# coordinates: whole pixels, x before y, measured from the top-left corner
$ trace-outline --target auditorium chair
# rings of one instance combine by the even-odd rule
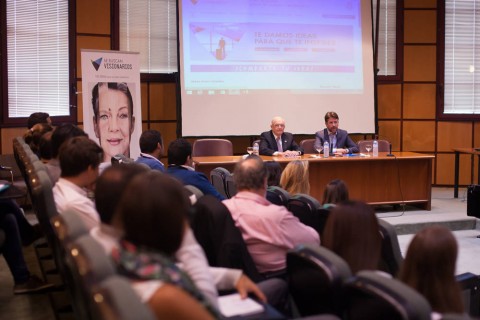
[[[287,207],[288,203],[289,198],[290,200],[290,195],[287,191],[280,187],[276,186],[269,186],[267,189],[266,198],[272,203],[280,206],[284,206]]]
[[[93,307],[93,318],[96,320],[135,320],[139,319],[146,320],[152,320],[156,319],[149,306],[141,301],[139,296],[132,287],[128,279],[125,278],[118,275],[113,275],[102,281],[100,285],[95,288],[92,292],[94,302]]]
[[[184,188],[186,189],[188,196],[195,195],[196,200],[197,200],[204,196],[203,192],[199,189],[196,187],[192,185],[185,185]]]
[[[224,139],[199,139],[194,142],[192,152],[192,157],[215,156],[233,156],[233,147],[231,141]]]
[[[343,284],[351,275],[350,268],[344,260],[331,251],[323,247],[316,245],[300,245],[287,252],[287,272],[290,292],[298,310],[303,317],[316,314],[331,313],[341,316],[342,310],[342,302],[345,298],[343,295]]]
[[[398,272],[403,261],[403,259],[400,248],[396,231],[394,227],[386,221],[382,219],[378,219],[379,229],[382,239],[381,252],[380,269],[390,274],[394,277],[396,276]]]
[[[300,147],[303,149],[305,154],[313,154],[317,153],[314,147],[315,139],[305,139],[300,141]]]
[[[352,278],[345,283],[345,297],[346,303],[345,308],[344,319],[353,320],[375,319],[404,320],[431,320],[431,309],[426,299],[420,294],[405,284],[395,279],[387,277],[378,273],[378,271],[360,271]]]
[[[227,207],[212,195],[205,195],[197,201],[193,207],[191,218],[191,227],[198,242],[202,247],[205,253],[210,266],[241,269],[249,277],[256,282],[265,279],[259,274],[247,248],[240,231],[236,226]]]
[[[357,143],[359,150],[360,153],[367,153],[366,146],[366,145],[370,145],[373,149],[373,141],[375,140],[361,140],[357,142]],[[390,142],[386,140],[377,140],[378,142],[378,151],[381,152],[389,152],[390,150]],[[369,151],[372,152],[372,150]]]
[[[230,198],[228,196],[226,184],[226,176],[230,176],[231,174],[227,169],[220,167],[218,167],[211,170],[210,175],[210,180],[215,189],[223,196],[226,198]]]
[[[328,217],[329,211],[325,209],[321,208],[321,205],[318,200],[306,194],[296,194],[289,199],[287,207],[289,211],[293,213],[302,223],[313,228],[321,235],[322,235],[325,224]]]
[[[226,190],[228,198],[231,198],[236,195],[237,191],[237,190],[233,177],[234,176],[230,174],[225,177],[225,180]]]

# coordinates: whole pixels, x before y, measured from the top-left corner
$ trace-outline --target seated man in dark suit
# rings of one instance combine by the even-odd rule
[[[195,171],[193,167],[193,161],[191,156],[192,152],[192,146],[187,140],[180,138],[171,142],[168,149],[168,165],[167,173],[181,181],[185,185],[193,185],[202,191],[205,195],[210,194],[221,200],[225,199],[213,186],[208,179],[203,173]]]
[[[316,140],[314,146],[315,149],[324,145],[325,140],[329,142],[330,153],[341,155],[340,154],[358,153],[359,151],[358,147],[348,135],[348,132],[345,130],[339,129],[339,115],[335,112],[327,112],[325,116],[325,121],[326,129],[316,132],[315,136]]]
[[[271,126],[271,130],[261,134],[261,140],[259,150],[260,155],[275,156],[295,156],[303,154],[303,149],[295,142],[292,133],[284,132],[285,126],[285,120],[282,118],[277,116],[272,119]]]

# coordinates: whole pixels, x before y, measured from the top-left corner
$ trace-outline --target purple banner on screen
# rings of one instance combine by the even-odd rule
[[[324,72],[347,73],[351,73],[355,72],[355,66],[323,66],[301,65],[192,65],[190,71],[193,72]]]

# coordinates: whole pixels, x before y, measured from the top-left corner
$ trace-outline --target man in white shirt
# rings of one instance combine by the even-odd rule
[[[59,214],[63,214],[66,210],[71,209],[78,213],[89,229],[100,224],[100,220],[93,201],[87,196],[89,190],[92,190],[98,176],[99,165],[103,155],[102,148],[87,137],[75,137],[64,143],[60,149],[59,154],[59,159],[61,170],[61,177],[55,185],[53,191],[54,198],[57,210]]]

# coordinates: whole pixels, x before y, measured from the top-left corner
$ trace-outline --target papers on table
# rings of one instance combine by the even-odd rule
[[[250,298],[242,299],[238,293],[234,294],[220,296],[218,300],[221,313],[226,317],[231,317],[239,315],[250,315],[263,312],[264,308],[261,304]]]

